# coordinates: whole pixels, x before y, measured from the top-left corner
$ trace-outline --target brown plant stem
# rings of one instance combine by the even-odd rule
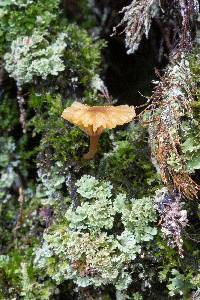
[[[14,229],[13,230],[14,240],[16,240],[17,234],[17,232],[21,226],[23,221],[23,211],[24,199],[25,201],[24,196],[24,191],[22,186],[20,186],[18,191],[19,193],[18,201],[20,206],[19,210],[19,214],[18,216],[16,225]]]
[[[24,107],[25,101],[25,100],[22,93],[22,89],[20,88],[18,88],[17,95],[17,99],[19,106],[20,116],[19,121],[22,127],[22,128],[24,135],[26,132],[26,123],[25,125],[26,119],[26,112]]]
[[[89,160],[93,159],[97,151],[97,147],[100,136],[101,135],[93,135],[91,136],[90,137],[90,145],[88,153],[84,154],[83,157],[84,159]]]

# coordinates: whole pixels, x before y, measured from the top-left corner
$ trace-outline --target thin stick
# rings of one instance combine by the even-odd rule
[[[23,216],[23,212],[24,196],[24,192],[22,186],[20,186],[18,190],[19,194],[18,201],[20,205],[19,212],[16,225],[13,230],[14,240],[16,240],[17,234],[18,229],[21,227],[22,223]]]

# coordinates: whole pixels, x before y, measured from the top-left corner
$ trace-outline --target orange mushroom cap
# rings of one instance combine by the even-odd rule
[[[66,120],[78,126],[85,132],[90,136],[95,135],[100,135],[104,129],[110,129],[114,128],[119,125],[122,125],[129,122],[136,116],[134,107],[126,105],[114,106],[90,106],[82,104],[78,102],[74,102],[70,107],[64,110],[61,116]]]

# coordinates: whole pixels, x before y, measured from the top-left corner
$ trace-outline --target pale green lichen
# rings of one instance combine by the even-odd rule
[[[114,212],[111,199],[113,186],[108,182],[101,181],[101,183],[93,177],[85,175],[76,183],[77,188],[77,192],[84,198],[80,206],[74,211],[73,205],[68,209],[66,213],[66,217],[69,223],[71,228],[82,229],[88,229],[93,231],[101,229],[101,228],[110,229],[113,227],[114,217]]]
[[[115,200],[114,204],[114,208],[116,212],[121,213],[122,222],[127,229],[133,232],[138,243],[139,242],[144,241],[148,241],[152,240],[157,233],[157,229],[153,226],[149,225],[152,223],[153,225],[157,218],[152,198],[148,197],[140,199],[135,199],[127,200],[126,195],[118,195]]]
[[[76,184],[80,200],[80,205],[75,209],[72,204],[66,211],[64,223],[62,224],[53,225],[44,235],[44,241],[41,247],[36,250],[35,264],[40,268],[44,270],[58,283],[71,278],[78,286],[84,287],[92,285],[96,287],[109,284],[115,285],[116,289],[125,290],[132,281],[131,272],[127,270],[130,263],[133,262],[141,251],[141,247],[143,242],[152,240],[157,231],[153,224],[156,220],[156,214],[153,206],[153,202],[150,198],[138,199],[129,201],[123,193],[115,197],[112,184],[109,182],[98,180],[93,177],[85,174]],[[119,222],[121,234],[109,234],[110,230],[115,228],[115,220],[118,213],[122,214]]]
[[[57,162],[51,168],[48,172],[43,172],[42,168],[38,168],[38,183],[36,191],[36,195],[37,199],[39,199],[43,205],[53,205],[57,202],[64,198],[61,192],[61,190],[62,186],[66,179],[66,178],[63,173],[60,172],[63,163]]]
[[[81,177],[81,179],[76,183],[77,189],[77,191],[81,196],[87,198],[85,199],[90,199],[94,198],[95,199],[108,199],[110,198],[112,194],[111,192],[113,188],[113,187],[109,182],[105,182],[105,181],[100,182],[94,177],[86,175],[85,175]]]
[[[114,211],[112,205],[112,201],[103,199],[99,199],[92,203],[82,203],[81,206],[77,207],[76,211],[74,211],[73,206],[68,209],[65,216],[70,223],[70,227],[80,229],[87,229],[94,231],[98,230],[101,228],[110,229],[113,227],[114,217]]]
[[[136,243],[130,233],[129,233],[127,237],[125,232],[122,237],[115,238],[112,234],[108,236],[106,233],[93,234],[80,232],[69,231],[63,228],[62,230],[57,229],[50,234],[44,235],[44,242],[42,247],[36,251],[36,256],[35,263],[41,268],[45,268],[50,276],[58,283],[60,283],[67,279],[72,279],[78,286],[85,287],[91,285],[98,286],[110,284],[110,283],[115,284],[118,289],[126,289],[131,282],[130,274],[127,273],[126,268],[127,259],[131,259],[135,258],[137,253],[140,252],[140,247]],[[125,242],[129,241],[127,251]]]
[[[65,67],[63,59],[64,55],[64,51],[67,45],[66,41],[67,33],[59,33],[53,42],[49,42],[48,37],[48,32],[42,32],[36,31],[30,36],[20,37],[16,40],[12,42],[11,51],[5,54],[4,58],[5,60],[5,67],[8,72],[16,81],[18,85],[31,82],[33,78],[38,76],[42,78],[42,79],[46,79],[48,75],[56,76],[58,73],[63,71]]]

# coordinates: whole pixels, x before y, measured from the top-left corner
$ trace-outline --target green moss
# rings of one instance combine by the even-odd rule
[[[2,134],[10,134],[10,133],[18,123],[18,119],[17,104],[15,100],[11,99],[10,99],[8,95],[4,95],[6,96],[1,100],[0,111],[0,131]]]
[[[42,134],[42,139],[38,150],[43,152],[46,150],[53,151],[53,157],[55,160],[68,161],[71,159],[79,160],[81,156],[80,151],[83,151],[83,146],[85,146],[84,138],[84,134],[78,128],[68,125],[66,121],[61,118],[61,114],[64,108],[61,97],[58,95],[43,94],[39,95],[34,94],[30,97],[29,102],[30,108],[35,110],[35,115],[28,123],[28,127],[33,130],[32,132],[33,136]]]
[[[200,165],[199,161],[200,157],[200,145],[199,141],[200,135],[199,137],[200,123],[200,86],[199,88],[200,81],[199,77],[200,71],[199,62],[200,64],[200,58],[199,51],[200,50],[196,49],[193,54],[190,55],[188,59],[189,59],[191,72],[193,81],[193,94],[194,100],[191,104],[192,114],[193,112],[193,119],[189,118],[183,122],[181,130],[182,138],[182,149],[184,156],[185,161],[186,160],[187,164],[187,168],[190,173],[194,173],[196,170],[200,169]]]
[[[159,182],[158,177],[152,163],[149,158],[148,138],[146,130],[139,124],[133,124],[124,130],[117,131],[115,135],[111,136],[111,142],[110,151],[104,154],[104,157],[101,159],[98,172],[103,178],[110,179],[116,186],[114,187],[119,190],[128,192],[131,196],[142,197],[145,190],[145,195],[153,193],[159,186]]]
[[[31,35],[32,31],[38,28],[41,32],[51,26],[56,24],[58,19],[58,14],[57,16],[60,0],[46,0],[44,1],[38,0],[29,2],[29,4],[27,0],[27,5],[23,6],[18,4],[14,5],[11,1],[3,2],[0,5],[1,24],[0,25],[0,56],[6,51],[13,40],[15,40],[17,36],[24,35]]]
[[[20,251],[10,252],[10,255],[0,255],[0,291],[3,298],[1,299],[13,299],[13,297],[18,297],[19,294],[23,299],[30,300],[36,299],[37,300],[48,300],[53,293],[55,289],[54,285],[49,281],[42,282],[42,277],[44,276],[40,271],[40,283],[37,277],[38,276],[37,271],[33,266],[32,261],[32,249],[28,249],[30,250],[18,252]],[[11,287],[6,290],[6,286]]]

